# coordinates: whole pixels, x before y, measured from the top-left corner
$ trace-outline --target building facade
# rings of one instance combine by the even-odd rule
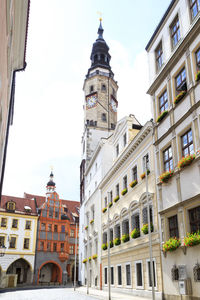
[[[37,221],[38,217],[34,200],[9,196],[2,196],[2,199],[0,209],[0,245],[6,247],[5,256],[0,258],[0,288],[11,287],[22,284],[32,284],[34,271],[37,225]]]
[[[151,38],[146,48],[149,60],[150,86],[148,92],[151,96],[153,116],[155,124],[154,138],[155,150],[155,168],[156,176],[160,225],[164,292],[165,299],[199,299],[200,271],[199,261],[200,257],[200,237],[198,232],[200,227],[200,101],[200,1],[173,0]]]

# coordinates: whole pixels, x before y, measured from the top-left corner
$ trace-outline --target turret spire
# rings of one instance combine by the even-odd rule
[[[101,24],[102,19],[100,17],[100,24],[98,30],[98,35],[99,35],[97,40],[102,39],[103,41],[103,31],[104,31],[102,27],[102,22]]]

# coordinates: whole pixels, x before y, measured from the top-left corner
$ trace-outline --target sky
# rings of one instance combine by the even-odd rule
[[[109,52],[112,58],[110,63],[119,86],[118,95],[118,120],[129,114],[134,114],[141,124],[151,119],[151,111],[150,98],[146,93],[148,86],[148,65],[145,47],[166,10],[172,0],[146,0],[142,1],[132,0],[35,0],[31,1],[30,10],[26,57],[27,66],[25,72],[18,72],[16,80],[14,122],[10,129],[6,166],[3,189],[3,195],[23,197],[24,192],[44,196],[46,192],[46,186],[52,166],[56,185],[56,190],[62,199],[74,200],[79,201],[79,168],[81,160],[81,138],[83,131],[83,103],[84,99],[83,84],[87,71],[91,64],[90,57],[92,46],[96,39],[99,22],[99,11],[102,15],[102,23],[104,30],[104,38],[110,48]]]

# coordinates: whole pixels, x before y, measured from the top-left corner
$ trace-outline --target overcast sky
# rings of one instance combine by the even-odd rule
[[[132,0],[35,0],[31,1],[28,34],[26,59],[27,67],[25,71],[17,74],[15,100],[14,124],[10,128],[6,168],[4,181],[3,194],[22,197],[24,192],[40,195],[45,195],[47,184],[52,165],[58,193],[62,199],[79,200],[79,167],[81,159],[81,138],[83,131],[83,104],[84,94],[82,89],[85,76],[90,65],[90,57],[92,46],[97,37],[97,32],[99,24],[99,16],[97,12],[102,12],[104,37],[110,49],[111,61],[111,66],[119,85],[118,96],[118,119],[133,113],[142,125],[151,118],[150,98],[146,93],[148,86],[148,68],[145,47],[168,6],[171,0],[146,0],[142,1]]]

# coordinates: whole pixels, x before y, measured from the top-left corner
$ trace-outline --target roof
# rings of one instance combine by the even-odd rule
[[[165,20],[168,14],[176,0],[172,0],[170,4],[167,9],[158,25],[155,30],[148,43],[145,48],[146,52],[147,51],[154,38],[158,32],[160,28]]]
[[[2,195],[1,197],[0,210],[2,211],[6,211],[6,204],[8,201],[12,201],[15,202],[16,206],[15,209],[15,213],[33,215],[37,215],[36,205],[34,200],[26,198],[23,198],[11,196]],[[26,212],[28,211],[24,208],[26,207],[30,207],[31,208],[31,212]]]

